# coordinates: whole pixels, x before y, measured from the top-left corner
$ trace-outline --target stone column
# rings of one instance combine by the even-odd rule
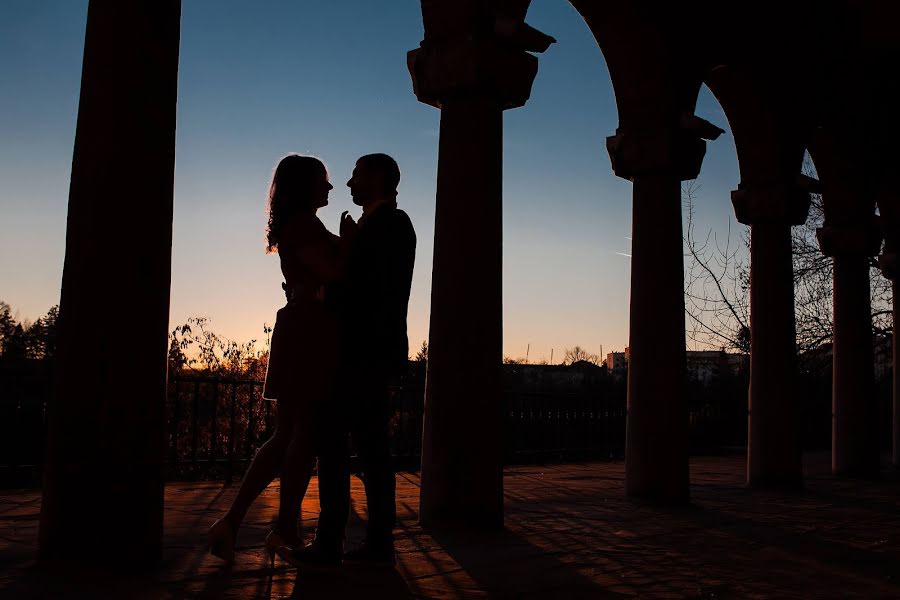
[[[629,357],[627,386],[628,402],[626,429],[626,491],[628,495],[668,503],[685,503],[689,498],[688,426],[689,422],[686,397],[685,330],[681,181],[697,177],[705,150],[705,141],[680,130],[632,131],[619,129],[616,136],[608,138],[607,145],[615,174],[633,182],[633,204]]]
[[[455,99],[444,104],[441,113],[429,342],[429,358],[427,367],[420,516],[423,524],[458,518],[490,526],[502,526],[503,393],[501,384],[502,350],[502,111],[490,99]]]
[[[900,343],[898,343],[898,333],[893,333],[892,338],[892,465],[896,468],[900,468]],[[896,275],[891,278],[892,282],[892,315],[893,323],[900,323],[900,310],[897,299],[900,292],[900,284]],[[893,261],[897,263],[896,253]]]
[[[452,33],[431,40],[427,37],[420,48],[409,53],[409,65],[417,98],[441,109],[429,344],[424,411],[420,521],[425,527],[450,523],[473,528],[497,528],[503,525],[503,426],[504,400],[502,384],[502,110],[525,105],[537,68],[536,57],[482,35],[462,36]],[[426,32],[442,23],[434,14],[426,13]]]
[[[145,2],[91,0],[88,9],[81,91],[70,185],[65,259],[61,292],[57,356],[52,400],[48,410],[49,429],[39,535],[39,560],[43,565],[80,564],[96,567],[143,568],[156,564],[162,551],[164,414],[172,229],[176,92],[180,27],[180,0]]]
[[[892,465],[900,468],[900,360],[898,343],[897,326],[895,325],[895,332],[892,338]],[[900,263],[897,252],[886,247],[885,252],[879,259],[879,265],[884,276],[892,281],[892,311],[893,323],[900,323],[900,310],[898,306],[897,295],[900,290]]]
[[[749,486],[800,486],[802,482],[802,458],[796,378],[797,369],[791,226],[805,223],[810,203],[809,193],[794,184],[779,185],[743,185],[731,195],[737,220],[751,228],[750,319],[751,338],[750,381],[748,397],[748,442],[747,481]]]
[[[835,474],[855,476],[873,476],[878,474],[879,468],[877,417],[877,403],[874,392],[874,365],[869,274],[870,257],[878,253],[881,241],[877,225],[872,221],[823,227],[816,232],[823,253],[833,258],[833,372],[832,469]]]

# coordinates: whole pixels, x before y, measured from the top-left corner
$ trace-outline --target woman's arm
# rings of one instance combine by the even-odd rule
[[[296,251],[296,258],[318,279],[327,285],[343,278],[346,268],[347,251],[337,238],[329,233],[327,238],[323,237],[314,242],[301,244]]]
[[[325,284],[330,284],[342,278],[345,272],[346,258],[346,252],[340,247],[340,239],[327,230],[317,217],[310,215],[300,215],[290,221],[286,229],[284,237],[288,243],[283,244],[279,251],[286,252],[317,280]]]

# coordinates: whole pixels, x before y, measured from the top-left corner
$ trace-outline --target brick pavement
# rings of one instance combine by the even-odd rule
[[[0,491],[0,598],[356,598],[674,598],[900,598],[900,481],[894,471],[886,471],[880,481],[841,480],[828,475],[828,455],[806,456],[806,489],[798,492],[765,492],[743,487],[743,456],[692,458],[692,504],[686,508],[668,509],[626,500],[623,493],[624,468],[620,462],[511,467],[506,472],[506,529],[494,534],[467,535],[461,530],[424,532],[416,522],[419,480],[417,474],[398,473],[398,569],[348,568],[299,572],[280,564],[268,569],[261,545],[277,508],[278,481],[268,488],[249,515],[239,537],[237,565],[227,571],[202,548],[207,526],[223,511],[236,489],[216,483],[174,483],[166,486],[166,552],[163,565],[154,576],[113,580],[89,575],[48,577],[33,568],[39,505],[39,491]],[[365,508],[362,484],[354,478],[351,543],[361,538]],[[316,480],[303,505],[303,529],[310,536],[318,510]]]

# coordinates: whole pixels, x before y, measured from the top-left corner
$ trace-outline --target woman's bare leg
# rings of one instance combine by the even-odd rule
[[[237,494],[225,518],[231,526],[235,535],[252,503],[259,496],[281,471],[285,461],[285,457],[293,437],[294,418],[293,411],[294,402],[278,402],[276,413],[277,417],[276,429],[272,437],[259,448],[248,468],[242,480]]]
[[[315,450],[313,425],[316,420],[311,410],[302,415],[302,410],[297,410],[294,416],[291,441],[288,447],[282,472],[279,510],[276,528],[282,535],[292,537],[297,535],[297,523],[303,499],[307,490],[315,463]]]

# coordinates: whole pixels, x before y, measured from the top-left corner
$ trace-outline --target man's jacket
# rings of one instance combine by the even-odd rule
[[[406,372],[408,356],[407,313],[415,257],[416,235],[408,215],[392,203],[377,208],[361,222],[359,230],[349,250],[346,279],[338,294],[338,307],[343,325],[344,362],[349,366],[360,367],[387,375],[401,375]]]

